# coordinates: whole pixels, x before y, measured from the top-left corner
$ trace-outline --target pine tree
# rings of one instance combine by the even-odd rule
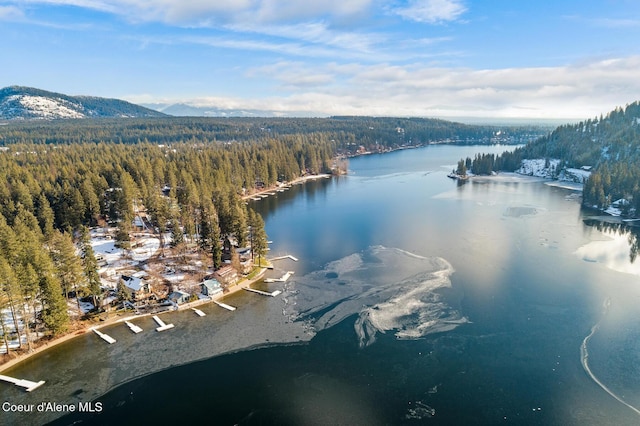
[[[81,230],[80,245],[83,272],[84,276],[84,280],[93,299],[93,303],[94,307],[98,308],[99,301],[99,297],[101,294],[101,282],[98,273],[98,266],[94,251],[91,242],[88,228],[82,226]]]
[[[264,222],[260,214],[251,209],[249,211],[250,241],[251,245],[252,260],[257,256],[258,258],[258,265],[260,265],[262,256],[266,255],[267,243],[267,236],[264,227]]]
[[[71,291],[75,290],[77,303],[79,309],[80,287],[85,283],[83,272],[83,266],[81,260],[76,254],[76,248],[69,234],[56,231],[53,236],[50,246],[50,251],[58,279],[65,295],[65,299],[68,299]]]

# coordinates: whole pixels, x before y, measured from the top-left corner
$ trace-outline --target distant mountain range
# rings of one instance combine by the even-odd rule
[[[285,116],[290,117],[316,117],[319,115],[305,111],[290,111],[285,114],[281,114],[268,110],[246,109],[238,109],[224,108],[213,106],[195,106],[184,103],[168,104],[143,104],[145,107],[162,112],[169,115],[176,116],[205,117],[281,117]]]
[[[11,86],[0,89],[0,120],[28,120],[43,119],[47,120],[64,119],[98,118],[103,117],[159,117],[166,116],[166,114],[121,100],[89,96],[71,96],[29,87]]]

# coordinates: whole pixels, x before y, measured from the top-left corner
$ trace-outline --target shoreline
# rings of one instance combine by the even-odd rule
[[[294,180],[282,183],[282,185],[278,186],[273,186],[248,194],[242,196],[241,199],[245,201],[250,200],[254,197],[269,196],[274,195],[272,191],[276,191],[281,188],[289,188],[295,185],[302,184],[308,181],[331,178],[334,175],[325,173],[314,175],[307,175],[300,177],[294,179]]]
[[[188,309],[216,301],[242,290],[245,286],[249,286],[262,279],[267,269],[268,268],[262,267],[257,275],[249,280],[245,279],[230,287],[228,292],[218,294],[209,298],[183,304],[175,310],[168,310],[156,313],[147,313],[138,315],[120,316],[122,317],[115,316],[95,325],[83,324],[80,328],[59,337],[54,338],[41,344],[30,352],[21,354],[0,364],[0,373],[5,371],[40,353],[72,339],[83,335],[95,329],[98,330],[116,323],[127,321],[132,319],[155,315],[161,315],[170,312]],[[290,188],[294,185],[302,184],[308,181],[314,180],[331,178],[334,175],[328,174],[319,174],[315,175],[306,175],[285,183],[282,185]],[[240,197],[245,201],[249,200],[253,197],[260,195],[266,195],[279,188],[275,186]]]
[[[202,299],[180,305],[178,308],[156,313],[148,313],[137,315],[133,315],[110,318],[96,325],[85,325],[81,328],[46,342],[37,347],[31,352],[21,354],[14,358],[0,364],[0,372],[3,372],[40,353],[72,339],[83,335],[95,329],[100,329],[118,323],[134,319],[180,311],[190,309],[194,307],[211,303],[238,292],[264,278],[267,268],[262,267],[257,275],[251,279],[245,279],[237,283],[230,287],[228,292],[222,292],[206,299]]]

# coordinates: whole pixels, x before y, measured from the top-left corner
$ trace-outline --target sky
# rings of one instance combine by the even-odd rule
[[[227,109],[257,110],[285,116],[373,115],[382,116],[536,118],[540,119],[591,118],[640,99],[640,3],[636,0],[239,0],[0,0],[0,87],[15,85],[28,86],[73,95],[88,95],[118,98],[141,104],[167,104],[178,103]]]

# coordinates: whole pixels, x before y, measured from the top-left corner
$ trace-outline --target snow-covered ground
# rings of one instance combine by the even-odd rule
[[[8,334],[15,332],[15,325],[13,316],[11,312],[10,308],[5,308],[0,310],[0,314],[2,317],[4,324],[4,326]],[[23,331],[24,327],[24,322],[20,315],[16,313],[16,318],[18,323],[18,327],[20,331],[23,345],[27,343],[26,336]],[[8,340],[10,349],[15,349],[19,347],[19,342],[17,336],[11,336]],[[2,331],[0,328],[0,354],[6,353],[7,350],[2,337]]]
[[[86,116],[78,110],[82,110],[82,106],[59,98],[53,99],[40,96],[26,95],[14,95],[8,97],[0,106],[0,111],[6,114],[19,113],[19,109],[27,110],[33,116],[47,119],[54,118],[83,118]]]
[[[527,159],[523,160],[520,168],[515,172],[524,175],[533,176],[547,178],[555,178],[557,175],[556,171],[561,161],[557,159],[550,159],[548,168],[546,165],[547,160],[543,159]]]
[[[115,247],[115,240],[110,236],[114,234],[114,229],[105,231],[101,228],[91,230],[91,242],[98,264],[101,265],[98,271],[101,276],[106,276],[113,279],[101,279],[103,286],[111,288],[115,288],[117,283],[117,278],[120,270],[127,269],[137,270],[140,262],[147,260],[153,256],[160,248],[160,242],[158,238],[152,234],[143,234],[135,238],[135,240],[132,244],[134,247],[125,255],[123,250]]]
[[[573,182],[579,184],[584,184],[592,172],[583,169],[569,168],[562,168],[560,159],[552,159],[548,160],[548,165],[546,159],[526,159],[522,161],[521,167],[515,172],[521,174],[531,176],[541,177],[549,179],[556,179],[563,182]]]

